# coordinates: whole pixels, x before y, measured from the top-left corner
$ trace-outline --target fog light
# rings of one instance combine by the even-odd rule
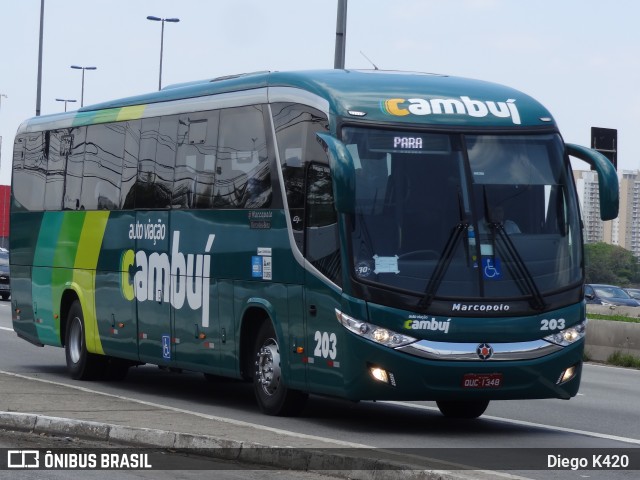
[[[562,384],[574,378],[576,374],[577,370],[577,365],[574,365],[563,371],[559,378],[557,382],[558,385]]]
[[[389,383],[389,377],[387,373],[384,369],[377,367],[372,367],[374,366],[370,367],[370,372],[373,377],[377,380],[385,383]]]

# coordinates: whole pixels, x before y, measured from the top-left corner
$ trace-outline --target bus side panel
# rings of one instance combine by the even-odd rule
[[[37,236],[33,234],[34,230],[38,230],[43,217],[43,212],[13,212],[11,216],[10,225],[11,230],[10,241],[11,300],[13,309],[12,316],[14,330],[21,336],[34,343],[43,343],[38,336],[33,309],[32,293],[31,268],[37,240]]]
[[[34,319],[32,304],[32,294],[31,289],[32,285],[31,276],[31,267],[19,265],[11,265],[11,298],[13,308],[12,313],[13,327],[18,335],[33,343],[42,343],[38,335],[38,331]]]
[[[219,343],[219,374],[236,377],[240,377],[240,362],[238,361],[239,349],[236,339],[240,338],[236,328],[234,308],[234,289],[232,280],[217,280],[218,290],[218,303],[217,307],[220,329],[224,334]]]
[[[65,287],[73,277],[73,271],[76,254],[75,244],[80,236],[85,216],[84,212],[44,212],[38,236],[38,240],[34,256],[32,275],[32,289],[34,313],[40,336],[45,344],[61,346],[64,339],[65,332],[61,332],[60,300]]]
[[[308,387],[306,373],[307,369],[307,365],[303,360],[308,354],[307,346],[305,345],[306,325],[307,321],[304,308],[304,288],[300,285],[287,285],[288,307],[288,342],[290,346],[288,350],[288,360],[290,372],[290,386],[306,391]],[[298,347],[303,347],[303,353],[297,350]]]
[[[134,265],[130,263],[135,257],[135,241],[132,237],[132,232],[135,227],[135,215],[131,212],[111,212],[103,239],[96,274],[95,302],[99,334],[105,354],[116,357],[134,360],[138,360],[138,331],[136,315],[136,306],[133,283]]]
[[[138,339],[135,302],[126,300],[123,296],[121,290],[121,272],[105,271],[96,272],[96,280],[95,297],[98,332],[104,353],[110,356],[138,361]]]
[[[345,369],[349,366],[347,346],[345,339],[347,332],[337,320],[335,310],[340,308],[341,296],[339,292],[335,291],[324,282],[311,273],[307,271],[305,290],[305,311],[307,312],[305,353],[308,372],[309,391],[339,396],[344,396],[345,388]]]
[[[171,233],[169,253],[171,267],[170,276],[171,287],[172,321],[176,365],[183,368],[193,369],[213,374],[221,374],[219,363],[221,352],[225,347],[221,342],[218,311],[218,283],[211,274],[213,263],[212,253],[218,244],[217,231],[211,212],[183,211],[177,210],[170,213]]]
[[[170,274],[171,270],[170,251],[170,234],[169,211],[137,211],[135,215],[136,235],[134,289],[136,299],[138,316],[138,344],[140,360],[154,364],[166,366],[174,366],[175,358],[174,350],[175,340],[171,326],[171,307]]]

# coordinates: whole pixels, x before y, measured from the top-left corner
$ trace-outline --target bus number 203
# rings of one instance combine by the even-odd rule
[[[335,333],[332,333],[316,331],[314,335],[314,339],[316,343],[316,346],[314,350],[314,356],[316,357],[329,358],[333,361],[337,355],[337,338]]]
[[[541,322],[541,326],[540,330],[563,330],[565,327],[565,319],[562,318],[558,319],[543,319]]]

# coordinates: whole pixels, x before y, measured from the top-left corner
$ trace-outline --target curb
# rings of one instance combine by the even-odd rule
[[[0,428],[37,434],[51,434],[146,447],[154,447],[166,449],[188,449],[197,454],[220,459],[290,470],[321,473],[335,477],[358,480],[462,480],[496,478],[488,473],[469,470],[459,474],[445,469],[425,470],[423,466],[397,461],[340,454],[330,454],[320,450],[276,447],[209,436],[134,427],[24,413],[0,412]]]

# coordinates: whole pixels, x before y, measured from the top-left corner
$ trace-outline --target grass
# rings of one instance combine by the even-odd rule
[[[636,317],[629,317],[621,315],[606,315],[600,314],[588,313],[587,315],[588,319],[601,320],[606,320],[619,321],[631,323],[640,323],[640,318]]]
[[[630,354],[626,354],[619,351],[616,351],[608,357],[606,363],[614,365],[623,367],[640,369],[640,358]]]

